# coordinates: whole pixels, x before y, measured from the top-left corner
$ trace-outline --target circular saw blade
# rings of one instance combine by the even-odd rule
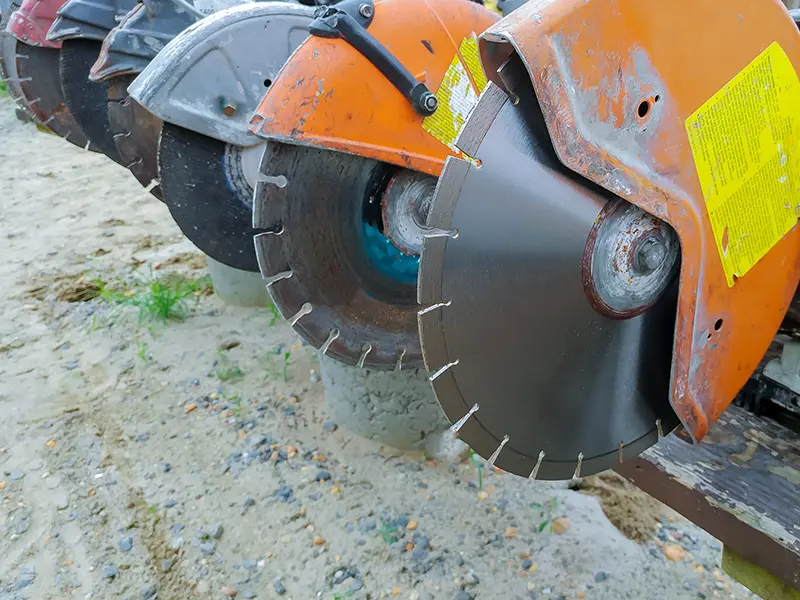
[[[144,109],[128,95],[127,88],[134,78],[130,76],[122,76],[108,80],[108,113],[109,127],[122,162],[132,173],[136,179],[158,199],[164,200],[158,180],[158,144],[162,125],[162,121]]]
[[[16,59],[16,67],[19,75],[20,87],[35,118],[44,126],[71,143],[82,148],[87,148],[89,141],[66,105],[60,81],[59,67],[60,49],[26,45],[17,40]]]
[[[211,258],[236,269],[258,272],[258,264],[253,245],[254,232],[252,221],[253,190],[245,175],[240,148],[166,122],[162,126],[158,152],[159,179],[163,198],[176,222],[186,237]],[[261,144],[249,152],[260,152]]]
[[[256,186],[253,222],[256,227],[267,231],[256,236],[256,248],[260,267],[274,301],[283,315],[305,340],[332,358],[349,365],[377,369],[417,368],[423,365],[416,322],[417,309],[413,284],[390,276],[370,260],[364,225],[364,205],[375,199],[392,174],[389,165],[343,153],[271,142],[267,145],[261,165],[262,180]]]
[[[584,293],[581,265],[590,229],[606,203],[616,198],[569,172],[557,159],[534,93],[522,94],[516,105],[498,88],[491,84],[470,116],[460,136],[462,150],[480,161],[479,167],[459,159],[448,159],[426,222],[431,230],[424,242],[418,288],[420,337],[436,396],[460,437],[482,456],[502,469],[522,476],[546,479],[567,479],[599,472],[639,453],[657,441],[659,429],[670,432],[678,423],[668,401],[676,299],[673,289],[644,314],[627,320],[612,320],[595,312]]]
[[[108,121],[108,95],[107,84],[90,82],[88,76],[92,66],[96,60],[101,47],[101,42],[85,39],[69,39],[63,41],[60,53],[60,80],[66,104],[83,132],[92,144],[108,157],[118,163],[123,164],[115,145]]]

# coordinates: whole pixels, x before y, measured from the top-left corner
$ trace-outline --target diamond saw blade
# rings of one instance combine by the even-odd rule
[[[68,39],[63,41],[60,56],[60,80],[67,106],[89,141],[108,157],[118,163],[123,164],[115,145],[108,121],[108,92],[106,83],[89,82],[88,76],[92,66],[96,60],[101,47],[101,42],[85,39]]]
[[[133,80],[134,76],[121,76],[108,80],[108,111],[109,127],[112,133],[114,142],[123,164],[130,170],[137,180],[157,198],[163,200],[160,185],[158,181],[158,143],[161,131],[162,121],[147,111],[127,94],[127,87]]]
[[[237,269],[258,273],[258,264],[253,245],[252,207],[254,182],[248,181],[248,173],[256,174],[258,162],[263,151],[263,143],[250,149],[243,149],[164,121],[158,151],[159,179],[163,198],[176,222],[186,237],[212,259]]]
[[[20,81],[20,88],[27,100],[28,105],[36,118],[41,124],[71,143],[82,148],[87,148],[89,141],[66,105],[60,81],[59,68],[60,49],[37,46],[30,46],[17,41],[16,66]]]
[[[332,358],[349,365],[378,369],[417,368],[423,366],[416,322],[415,284],[403,278],[404,270],[395,271],[377,262],[373,234],[380,236],[377,246],[381,252],[393,245],[373,227],[365,216],[375,211],[380,215],[380,197],[396,168],[372,160],[333,151],[269,142],[261,164],[262,179],[256,185],[253,225],[267,231],[256,236],[256,249],[260,268],[272,297],[282,314],[306,341]]]
[[[459,137],[459,148],[479,162],[448,158],[431,206],[423,248],[418,287],[420,336],[425,360],[437,398],[459,436],[480,455],[507,472],[540,479],[567,479],[597,473],[638,454],[657,441],[659,433],[671,431],[678,423],[668,401],[676,301],[674,284],[650,309],[631,319],[610,319],[593,310],[584,291],[581,266],[589,234],[606,203],[619,200],[567,170],[556,158],[539,106],[531,89],[512,102],[495,84],[488,85]]]

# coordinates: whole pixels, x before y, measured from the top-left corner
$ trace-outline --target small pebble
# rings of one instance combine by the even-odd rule
[[[157,592],[157,588],[155,584],[145,586],[141,587],[140,592],[140,596],[141,600],[149,600],[156,596]]]
[[[331,431],[332,432],[337,430],[338,426],[335,422],[331,421],[328,421],[323,424],[323,428],[327,431]]]
[[[473,596],[464,590],[460,590],[460,591],[456,593],[454,600],[473,600]]]
[[[112,579],[116,577],[119,572],[118,567],[112,564],[108,564],[103,567],[103,573],[104,577],[108,579]]]
[[[529,559],[524,559],[522,562],[522,569],[524,570],[528,570],[533,566],[533,562]]]
[[[15,481],[20,480],[25,477],[25,473],[24,473],[20,471],[13,471],[9,474],[10,480]]]
[[[170,508],[175,507],[177,503],[176,500],[172,499],[168,499],[164,504],[164,508]]]
[[[605,572],[603,571],[599,571],[601,572],[597,572],[594,576],[594,581],[598,583],[603,582],[609,579],[609,575]]]
[[[276,492],[276,496],[283,502],[288,502],[292,499],[293,493],[293,489],[287,486],[283,486]]]
[[[204,535],[210,538],[218,539],[222,536],[224,529],[221,523],[218,522],[211,525],[204,527],[203,530]]]
[[[244,501],[244,506],[246,507],[250,507],[254,506],[256,502],[254,498],[247,496]]]
[[[278,595],[282,595],[286,593],[286,589],[280,577],[276,577],[273,583],[274,590]]]
[[[123,552],[129,552],[133,547],[133,541],[132,537],[128,536],[122,538],[119,543],[119,549]]]
[[[175,561],[174,557],[172,557],[167,559],[163,559],[161,562],[161,569],[163,572],[167,572],[171,570],[175,562]]]
[[[203,553],[208,554],[214,554],[216,550],[216,546],[215,542],[210,541],[208,542],[203,542],[198,545],[198,547]]]
[[[161,468],[162,471],[166,473],[171,471],[172,467],[171,467],[170,463],[162,463]]]
[[[221,590],[220,590],[223,595],[229,597],[234,597],[237,595],[238,591],[235,587],[222,585]]]
[[[315,475],[315,480],[319,482],[328,481],[332,478],[329,472],[325,471],[320,471]]]
[[[554,520],[551,526],[551,531],[559,535],[561,535],[567,532],[569,528],[570,524],[567,518],[562,517]]]
[[[430,542],[428,537],[423,535],[418,534],[414,534],[412,538],[413,544],[418,548],[427,550],[430,546]]]

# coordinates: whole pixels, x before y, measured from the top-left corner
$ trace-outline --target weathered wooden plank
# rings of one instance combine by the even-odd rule
[[[616,470],[646,492],[668,505],[722,541],[724,545],[751,562],[766,569],[791,588],[800,591],[800,437],[774,422],[756,417],[732,405],[701,444],[694,446],[673,435],[668,437],[636,459],[619,466]]]

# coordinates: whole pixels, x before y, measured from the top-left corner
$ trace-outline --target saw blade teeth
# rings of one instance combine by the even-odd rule
[[[330,329],[330,331],[326,340],[320,348],[321,355],[325,355],[328,351],[332,343],[339,337],[340,333],[337,328]]]
[[[457,229],[449,230],[434,228],[423,228],[424,233],[423,234],[425,238],[442,238],[444,237],[452,239],[458,239],[459,235],[459,231]]]
[[[528,478],[534,480],[537,478],[539,470],[546,455],[542,449],[538,455],[537,461]]]
[[[583,460],[584,456],[580,451],[577,457],[577,462],[575,470],[573,474],[572,479],[579,479]]]
[[[440,177],[437,183],[433,198],[426,221],[425,226],[430,229],[448,231],[452,229],[452,223],[453,213],[464,184],[467,175],[472,167],[468,161],[451,156],[447,158]]]
[[[368,354],[372,351],[373,347],[371,343],[366,343],[362,348],[362,352],[358,361],[357,366],[359,368],[364,368],[364,364]]]
[[[311,313],[313,309],[312,305],[306,301],[301,307],[289,320],[289,323],[293,328],[301,318]]]
[[[449,430],[452,434],[457,435],[458,433],[469,419],[479,410],[479,406],[476,402],[468,411],[468,412],[455,423],[451,426]]]
[[[484,89],[455,140],[455,146],[468,156],[475,157],[484,138],[494,120],[509,97],[500,87],[490,81]]]
[[[407,350],[405,349],[407,348],[402,348],[398,355],[395,367],[396,372],[397,371],[401,371],[402,369],[402,362]]]
[[[449,301],[437,303],[424,308],[418,311],[418,315],[421,316],[426,314],[434,310],[440,309],[446,307],[452,306],[452,300],[447,300]]]
[[[510,439],[508,435],[505,435],[503,439],[500,443],[487,462],[488,469],[493,469],[496,461],[503,449]]]
[[[279,188],[283,188],[287,186],[289,182],[287,178],[283,175],[274,176],[270,175],[260,174],[259,181],[264,183],[268,185],[272,185]]]
[[[457,358],[456,360],[448,363],[443,366],[436,371],[429,377],[429,381],[433,382],[447,371],[453,367],[459,364],[459,360]]]

